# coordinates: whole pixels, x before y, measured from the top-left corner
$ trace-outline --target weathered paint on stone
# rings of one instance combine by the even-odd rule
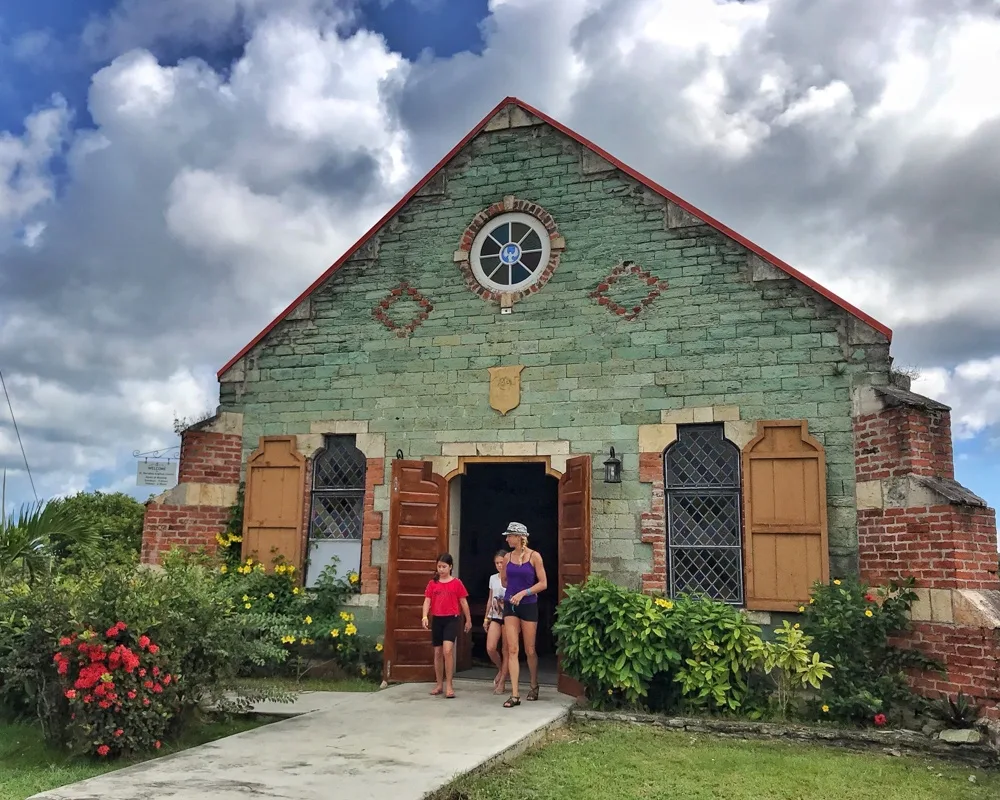
[[[367,420],[369,432],[384,434],[389,458],[399,449],[408,458],[443,456],[449,443],[570,441],[572,452],[594,455],[593,568],[635,588],[651,566],[651,548],[640,541],[640,513],[650,508],[650,487],[638,483],[639,426],[661,424],[661,413],[697,407],[739,407],[741,420],[804,418],[826,451],[832,569],[839,573],[854,570],[857,559],[854,464],[850,398],[852,382],[889,374],[888,342],[876,331],[862,331],[856,319],[795,280],[775,280],[747,250],[693,219],[671,215],[667,203],[621,172],[598,169],[578,144],[543,124],[481,132],[446,168],[442,192],[415,197],[377,233],[363,257],[352,258],[312,296],[308,315],[284,321],[241,361],[240,370],[222,377],[222,408],[244,412],[244,443],[249,453],[261,434],[307,433],[315,420]],[[455,259],[462,234],[479,212],[509,196],[535,203],[551,214],[566,245],[558,267],[543,290],[516,302],[509,316],[465,287]],[[616,265],[630,260],[668,286],[634,321],[616,316],[589,296]],[[434,310],[409,336],[400,338],[371,316],[374,307],[404,280],[430,301]],[[489,407],[488,366],[523,364],[521,405],[503,417]],[[600,478],[602,463],[611,445],[624,461],[623,484],[606,486]],[[386,563],[388,537],[374,543],[374,563]],[[387,504],[388,486],[380,487],[376,502]]]

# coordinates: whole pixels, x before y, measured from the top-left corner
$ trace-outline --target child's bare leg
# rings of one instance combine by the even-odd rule
[[[436,683],[435,688],[431,694],[441,694],[443,690],[444,672],[444,659],[442,647],[434,647],[434,667]]]
[[[454,647],[454,643],[449,641],[444,641],[443,648],[445,675],[445,689],[446,695],[450,695],[454,694],[453,680],[455,668]]]

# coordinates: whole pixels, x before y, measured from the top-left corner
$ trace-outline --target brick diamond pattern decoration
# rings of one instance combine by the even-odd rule
[[[629,321],[633,320],[648,306],[653,303],[668,286],[667,281],[661,280],[632,262],[625,261],[614,268],[608,275],[589,296],[601,305],[605,306],[613,313]],[[624,306],[615,301],[609,294],[612,287],[625,281],[637,281],[645,284],[649,289],[647,295],[629,307]]]
[[[383,325],[389,330],[395,332],[398,337],[405,337],[409,335],[426,320],[433,309],[431,302],[416,289],[409,285],[405,280],[388,292],[386,297],[375,306],[372,312],[372,317]],[[410,299],[416,303],[420,309],[410,321],[404,324],[393,319],[389,313],[389,311],[395,303],[404,298]]]

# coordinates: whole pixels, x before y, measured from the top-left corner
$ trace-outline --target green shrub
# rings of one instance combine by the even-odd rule
[[[917,651],[898,647],[891,641],[908,628],[908,613],[916,597],[913,578],[876,591],[856,579],[837,579],[827,585],[818,584],[814,587],[809,604],[799,610],[804,614],[803,629],[813,639],[817,649],[833,665],[831,677],[824,682],[819,697],[811,706],[817,717],[870,724],[878,717],[882,720],[918,702],[907,682],[906,670],[942,669],[940,665]]]
[[[565,671],[584,685],[589,698],[598,705],[641,704],[653,710],[670,711],[682,704],[689,708],[710,711],[739,710],[749,691],[748,678],[756,659],[754,643],[759,641],[760,629],[748,621],[742,613],[728,605],[703,598],[681,597],[673,601],[628,590],[599,577],[591,577],[583,586],[568,587],[566,597],[559,603],[554,631]]]
[[[261,699],[285,699],[281,693],[265,690],[246,691],[240,680],[245,664],[264,666],[279,663],[288,657],[285,649],[268,635],[273,619],[239,614],[214,570],[195,557],[173,554],[166,559],[161,572],[124,565],[74,577],[51,575],[28,588],[26,584],[7,585],[0,596],[0,697],[8,714],[38,717],[49,740],[60,741],[67,726],[65,700],[53,654],[61,638],[76,630],[105,631],[123,620],[135,636],[145,636],[157,643],[174,674],[184,678],[176,687],[176,715],[170,720],[173,733],[184,728],[202,706],[213,706],[223,711],[238,711]]]
[[[787,717],[792,708],[792,704],[797,692],[811,686],[819,690],[822,681],[830,676],[831,664],[821,660],[819,653],[808,648],[813,639],[802,631],[799,624],[791,625],[788,620],[784,620],[782,626],[774,631],[774,641],[757,640],[751,648],[751,653],[759,662],[764,673],[773,680],[776,690],[775,704],[781,717]]]
[[[145,635],[134,635],[123,620],[102,633],[86,628],[72,631],[60,638],[53,660],[61,679],[62,697],[67,708],[63,736],[70,751],[76,754],[112,758],[159,749],[179,716],[181,674],[173,672],[165,654],[157,643]]]
[[[677,622],[677,645],[681,652],[682,661],[676,675],[686,704],[697,709],[715,711],[726,710],[735,711],[740,710],[749,692],[748,677],[756,662],[755,647],[759,643],[761,629],[749,621],[741,611],[727,604],[703,598],[681,596],[674,601],[671,615]]]
[[[680,663],[681,654],[673,647],[675,620],[649,596],[627,590],[599,577],[591,577],[584,585],[567,587],[566,595],[557,608],[553,631],[557,639],[564,670],[585,685],[589,698],[602,705],[617,697],[629,703],[639,703],[647,696],[654,677]]]

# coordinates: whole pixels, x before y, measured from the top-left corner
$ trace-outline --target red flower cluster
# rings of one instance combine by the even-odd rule
[[[887,719],[885,715],[881,713],[874,715],[874,724],[879,727],[884,727],[887,723]]]
[[[166,692],[167,687],[176,686],[176,677],[170,674],[163,662],[159,647],[144,634],[135,639],[135,646],[127,644],[131,640],[126,623],[119,621],[105,631],[104,637],[91,630],[60,637],[53,661],[59,675],[63,677],[63,694],[70,707],[69,720],[79,727],[81,748],[103,757],[149,748],[159,748],[161,737],[178,708],[176,691]]]

